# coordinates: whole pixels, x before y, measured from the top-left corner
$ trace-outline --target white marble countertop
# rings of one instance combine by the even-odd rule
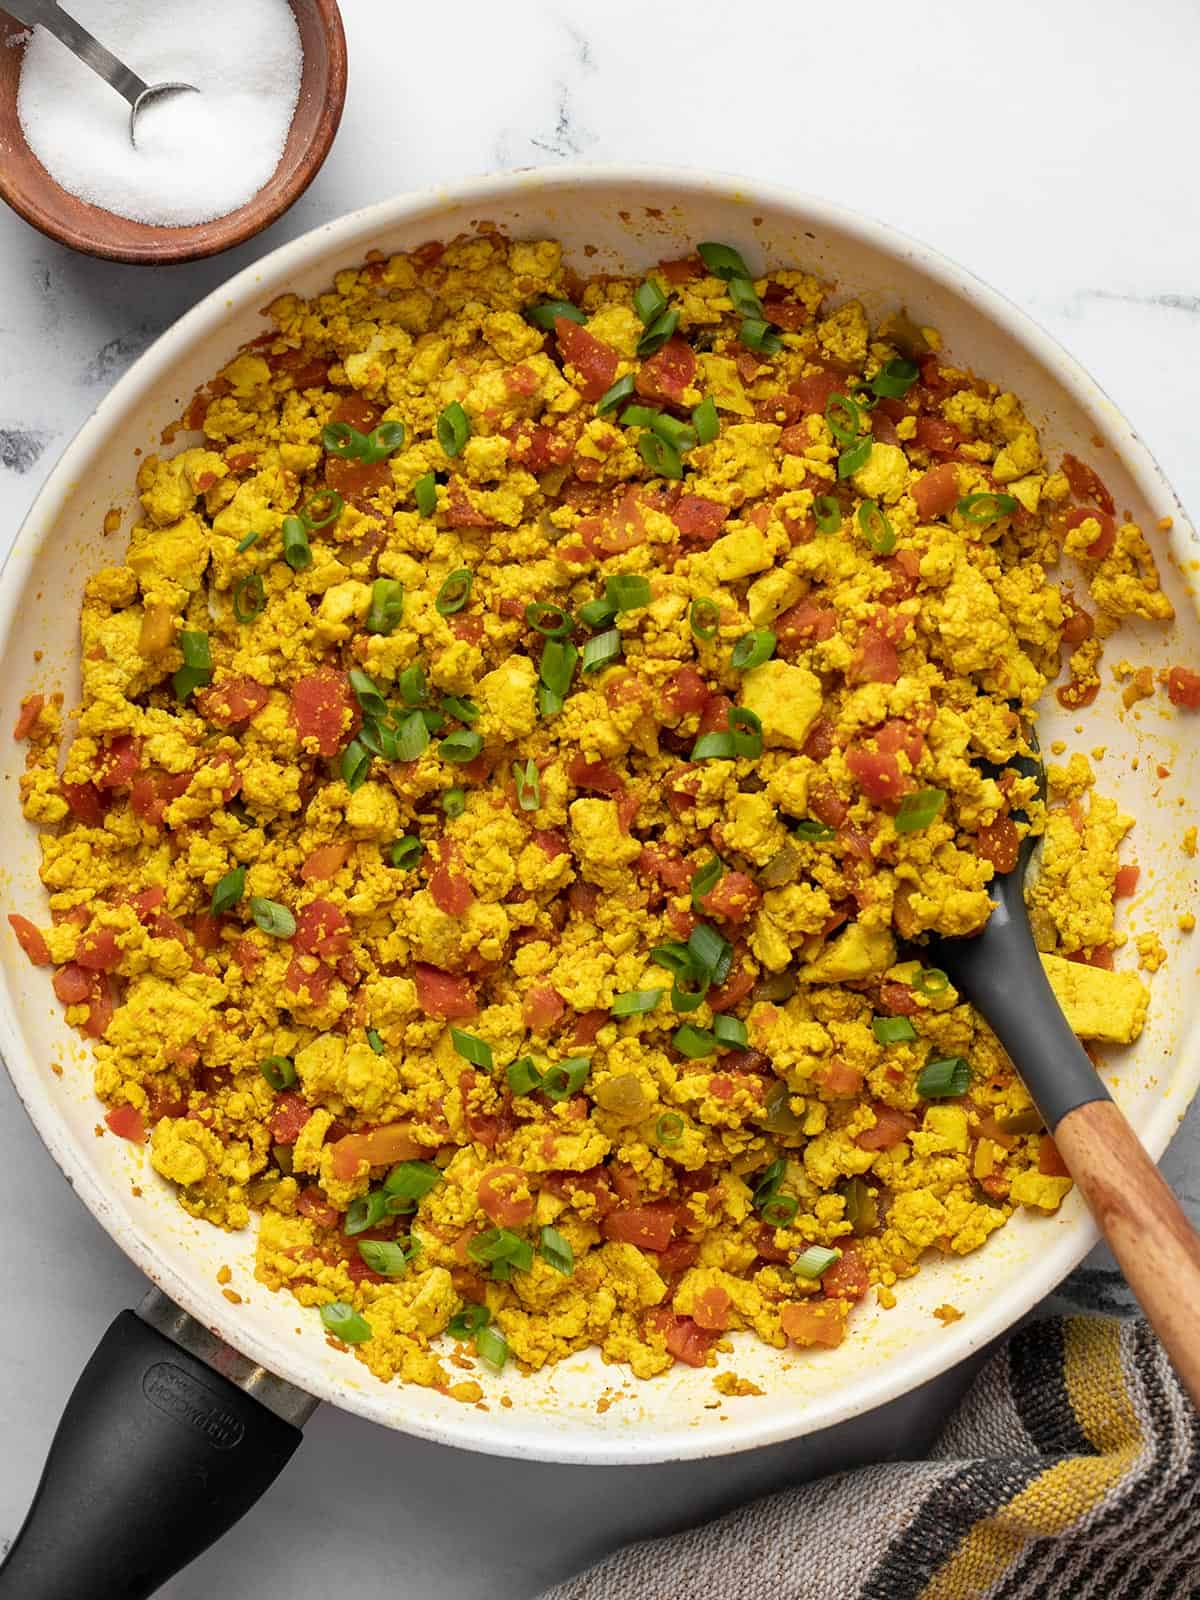
[[[1194,140],[1194,64],[1200,56],[1200,10],[1182,0],[1138,11],[1084,0],[1011,0],[1003,9],[955,0],[862,0],[853,9],[764,0],[744,14],[677,0],[585,4],[583,0],[469,0],[455,11],[342,0],[350,48],[350,94],[340,136],[322,173],[292,213],[262,237],[216,261],[154,271],[100,263],[62,251],[6,212],[0,215],[0,540],[9,541],[57,454],[111,384],[162,328],[228,275],[276,244],[344,211],[396,192],[482,171],[574,160],[660,162],[736,171],[834,197],[922,238],[957,258],[1030,311],[1090,368],[1150,443],[1186,505],[1200,506],[1200,468],[1195,439],[1200,340],[1200,189],[1179,181],[1180,155]],[[526,1600],[545,1582],[627,1536],[689,1520],[803,1474],[906,1449],[934,1428],[953,1379],[935,1397],[913,1400],[824,1440],[718,1461],[627,1472],[505,1463],[408,1440],[330,1410],[318,1412],[296,1461],[249,1519],[162,1592],[171,1600],[254,1593],[305,1600],[343,1588],[363,1600],[406,1594],[436,1600]],[[0,1073],[0,1263],[9,1298],[0,1333],[5,1448],[0,1457],[0,1541],[20,1524],[67,1391],[112,1314],[140,1299],[143,1282],[79,1204],[44,1152]],[[1200,1221],[1200,1116],[1194,1108],[1165,1159],[1167,1174]],[[1069,1281],[1068,1299],[1090,1309],[1128,1301],[1112,1263],[1100,1251]]]

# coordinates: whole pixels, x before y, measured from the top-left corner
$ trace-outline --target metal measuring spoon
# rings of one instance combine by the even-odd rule
[[[199,92],[194,85],[172,82],[149,85],[99,42],[54,0],[4,0],[4,9],[18,21],[30,26],[41,25],[56,37],[81,60],[98,74],[130,103],[130,141],[136,148],[136,133],[139,116],[148,105],[167,95],[178,92]]]

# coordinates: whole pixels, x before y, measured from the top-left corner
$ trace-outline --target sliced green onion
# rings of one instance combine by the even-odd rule
[[[628,374],[615,381],[596,403],[596,415],[603,416],[613,411],[635,393],[635,378],[633,374]]]
[[[616,616],[616,609],[607,598],[599,598],[584,603],[579,609],[579,620],[592,629],[605,627]]]
[[[760,1214],[769,1225],[776,1228],[787,1227],[794,1219],[799,1208],[799,1201],[794,1195],[779,1193],[769,1198],[761,1208]]]
[[[526,623],[547,638],[562,638],[570,634],[574,626],[574,620],[570,612],[562,606],[551,602],[535,601],[526,605],[524,614]]]
[[[823,1246],[814,1245],[808,1247],[792,1264],[792,1270],[795,1275],[809,1280],[817,1280],[842,1256],[840,1250]]]
[[[715,1036],[709,1031],[688,1023],[678,1028],[672,1038],[672,1045],[681,1054],[690,1059],[699,1059],[714,1053],[716,1046]]]
[[[389,713],[386,700],[369,675],[358,668],[351,668],[349,672],[349,682],[360,707],[366,716],[374,718],[384,717]]]
[[[403,669],[397,680],[397,686],[406,707],[418,707],[425,701],[428,691],[424,671],[418,663]]]
[[[584,643],[581,658],[581,671],[586,674],[600,671],[621,657],[622,649],[622,639],[618,630],[612,629],[595,636]]]
[[[700,910],[702,900],[716,885],[725,872],[724,864],[719,857],[715,855],[692,875],[690,886],[691,901],[694,909]]]
[[[245,624],[253,621],[261,614],[265,607],[265,592],[262,576],[256,573],[239,580],[233,588],[232,605],[235,618],[239,623]]]
[[[934,1099],[958,1097],[966,1093],[971,1081],[970,1067],[963,1057],[947,1057],[928,1062],[922,1070],[916,1082],[916,1092],[921,1098]]]
[[[333,421],[323,426],[321,437],[323,447],[327,453],[340,460],[349,461],[361,459],[367,443],[365,435],[345,421]]]
[[[439,753],[442,758],[456,764],[463,764],[473,761],[483,750],[483,738],[479,733],[469,730],[455,730],[439,743]]]
[[[438,731],[445,724],[446,719],[442,712],[432,707],[427,706],[420,709],[418,713],[430,734]]]
[[[466,806],[466,791],[460,787],[453,787],[444,791],[441,798],[442,809],[445,816],[452,819],[464,814]]]
[[[436,429],[438,441],[447,457],[455,457],[461,452],[471,435],[471,421],[460,402],[454,401],[444,408],[437,420]]]
[[[574,1257],[572,1247],[562,1234],[550,1225],[544,1225],[540,1230],[539,1253],[554,1270],[567,1277],[572,1276],[574,1269]]]
[[[533,1265],[533,1250],[529,1242],[508,1228],[494,1227],[471,1238],[467,1245],[467,1254],[470,1259],[492,1267],[492,1277],[498,1281],[507,1281],[513,1267],[528,1271]]]
[[[751,274],[739,252],[734,248],[718,242],[705,242],[698,245],[697,251],[708,272],[713,276],[727,281],[734,277],[750,278]]]
[[[636,609],[649,605],[651,598],[651,587],[649,579],[643,576],[634,574],[623,574],[610,577],[606,580],[605,593],[606,600],[617,613]]]
[[[870,387],[877,396],[891,398],[902,398],[916,381],[919,375],[917,363],[903,357],[890,360],[870,382]]]
[[[313,563],[313,555],[308,540],[308,531],[299,517],[289,516],[284,518],[281,527],[282,552],[284,560],[296,572],[307,569]]]
[[[359,1254],[365,1265],[374,1272],[384,1277],[398,1277],[404,1273],[412,1260],[420,1251],[419,1242],[414,1241],[408,1249],[396,1241],[360,1241],[358,1245]]]
[[[417,760],[429,744],[429,732],[424,716],[418,711],[414,711],[399,723],[397,731],[397,761],[408,762]]]
[[[422,842],[417,836],[407,835],[393,842],[391,849],[391,861],[393,866],[403,870],[408,870],[415,866],[421,858],[424,847]]]
[[[753,1204],[756,1209],[760,1208],[776,1195],[786,1173],[786,1160],[777,1157],[761,1174],[753,1194]]]
[[[717,634],[720,622],[720,607],[710,598],[700,598],[693,601],[689,609],[689,626],[694,637],[701,642],[711,641]]]
[[[739,333],[740,342],[748,348],[759,354],[772,355],[776,354],[783,349],[782,339],[766,321],[761,318],[748,317],[743,320]]]
[[[541,1077],[531,1056],[524,1056],[511,1063],[506,1070],[507,1082],[512,1093],[518,1096],[530,1094],[541,1086]]]
[[[491,1319],[491,1312],[485,1305],[471,1304],[464,1307],[450,1319],[446,1331],[453,1339],[464,1340],[474,1337],[479,1331],[487,1326]]]
[[[727,291],[735,312],[744,318],[762,320],[762,307],[760,299],[754,289],[753,282],[749,278],[738,275],[728,280]]]
[[[360,739],[355,739],[348,744],[341,757],[341,772],[343,781],[350,792],[355,792],[365,781],[370,770],[371,754]]]
[[[813,513],[818,531],[825,536],[835,534],[840,530],[842,523],[842,514],[838,501],[831,495],[826,494],[815,497],[813,504]]]
[[[872,1030],[875,1038],[879,1044],[886,1046],[914,1041],[917,1037],[916,1031],[909,1019],[904,1016],[875,1016],[872,1021]]]
[[[453,1047],[460,1056],[475,1066],[490,1071],[494,1065],[493,1050],[487,1042],[464,1030],[452,1027],[450,1031]]]
[[[478,720],[480,713],[479,707],[469,699],[457,696],[447,695],[442,698],[442,709],[447,715],[469,724]]]
[[[674,976],[685,976],[695,971],[696,963],[692,953],[687,945],[677,940],[651,948],[650,957],[653,962]]]
[[[173,689],[178,699],[185,702],[195,689],[207,685],[212,679],[212,666],[208,633],[195,630],[184,630],[178,636],[177,643],[183,657],[183,664],[174,674],[172,680]]]
[[[643,325],[650,325],[666,309],[668,302],[658,285],[651,280],[646,280],[639,285],[633,294],[634,307]]]
[[[225,874],[218,882],[214,888],[211,901],[211,914],[216,917],[226,912],[239,902],[244,893],[247,868],[241,865]]]
[[[679,312],[673,308],[664,311],[648,325],[637,343],[636,354],[640,357],[646,357],[656,352],[673,336],[679,324]]]
[[[745,1023],[736,1017],[722,1013],[714,1015],[711,1030],[718,1045],[730,1048],[746,1049],[748,1045],[748,1033]]]
[[[734,645],[730,659],[730,666],[737,671],[746,672],[768,661],[774,653],[776,645],[776,634],[769,629],[757,629],[748,632],[740,637]]]
[[[985,526],[1001,517],[1015,512],[1018,508],[1018,501],[1013,495],[991,492],[981,492],[968,495],[958,501],[956,509],[966,520],[980,526]]]
[[[566,1099],[578,1092],[588,1077],[591,1065],[590,1058],[576,1057],[552,1066],[543,1074],[540,1088],[551,1100],[558,1102]]]
[[[404,424],[397,420],[390,420],[380,424],[366,436],[364,448],[360,459],[367,464],[373,464],[393,454],[403,445],[405,437]]]
[[[692,748],[689,757],[692,761],[720,759],[725,760],[736,760],[736,750],[732,734],[728,732],[711,732],[699,736]]]
[[[683,1118],[677,1114],[668,1112],[659,1117],[655,1129],[656,1138],[659,1143],[669,1146],[679,1143],[684,1135],[685,1125]]]
[[[548,691],[562,700],[569,690],[579,656],[579,650],[569,641],[550,639],[544,647],[539,668],[541,682]]]
[[[346,1235],[353,1236],[378,1226],[388,1215],[387,1208],[388,1196],[382,1188],[353,1199],[347,1208],[343,1230]]]
[[[924,788],[904,797],[893,819],[895,830],[900,833],[921,831],[928,827],[942,810],[946,799],[945,792],[939,788]]]
[[[660,1001],[665,991],[660,989],[630,991],[617,995],[612,1002],[611,1014],[616,1017],[635,1016],[653,1011]]]
[[[313,494],[300,509],[298,517],[309,531],[316,531],[327,526],[339,517],[344,508],[344,500],[339,492],[331,488],[324,488]]]
[[[714,398],[710,395],[706,397],[693,410],[691,414],[692,425],[700,445],[711,444],[720,434],[720,421]]]
[[[651,428],[662,414],[657,408],[636,403],[625,408],[619,420],[622,426],[638,426]]]
[[[548,300],[527,307],[524,314],[527,320],[543,330],[553,331],[555,322],[561,318],[583,325],[587,320],[587,314],[568,301],[558,300]]]
[[[835,440],[844,448],[854,444],[861,431],[861,416],[857,403],[842,392],[835,392],[828,397],[824,412],[825,420]]]
[[[683,467],[680,452],[657,433],[647,430],[640,434],[637,441],[637,448],[643,460],[650,469],[665,478],[680,479],[683,475]]]
[[[692,930],[686,946],[695,968],[711,977],[712,981],[719,984],[725,981],[732,963],[733,947],[722,935],[706,924],[700,923]]]
[[[456,613],[464,607],[471,595],[473,584],[473,575],[467,568],[460,568],[450,573],[440,586],[435,602],[435,608],[439,614],[444,616]]]
[[[347,1344],[356,1344],[368,1341],[372,1338],[372,1330],[368,1322],[346,1302],[332,1302],[323,1306],[320,1313],[322,1321],[327,1330]]]
[[[671,1006],[676,1013],[685,1015],[697,1010],[704,1001],[711,986],[710,979],[703,973],[693,970],[676,976],[671,993]]]
[[[873,448],[873,442],[870,436],[866,436],[841,453],[838,458],[837,473],[839,480],[847,479],[865,465],[869,459]]]
[[[896,544],[896,535],[888,519],[876,502],[865,501],[860,504],[857,515],[858,525],[865,543],[877,554],[887,556],[894,551]]]
[[[395,1214],[405,1209],[415,1209],[418,1202],[442,1181],[442,1171],[432,1163],[419,1160],[411,1160],[397,1164],[384,1181],[383,1188],[389,1197],[389,1211]]]
[[[524,763],[514,762],[512,766],[519,809],[526,811],[537,811],[541,804],[540,774],[535,760],[531,757]]]
[[[508,1342],[501,1331],[493,1327],[488,1326],[481,1329],[475,1337],[475,1349],[479,1359],[497,1374],[503,1370],[508,1358]]]
[[[870,412],[878,406],[880,398],[869,385],[864,384],[862,380],[855,380],[850,392],[850,396],[861,411]]]
[[[265,934],[282,939],[290,939],[296,931],[296,920],[290,909],[279,903],[264,897],[251,897],[249,908],[254,922]]]
[[[735,754],[740,757],[755,759],[762,755],[763,749],[762,724],[758,715],[745,707],[735,706],[729,711],[727,720],[734,742]]]
[[[297,1082],[297,1074],[293,1061],[288,1057],[276,1055],[267,1057],[260,1062],[259,1069],[262,1076],[271,1088],[277,1093],[289,1087]]]
[[[810,842],[818,842],[834,838],[836,830],[831,826],[813,819],[804,819],[796,823],[794,830],[796,836]]]
[[[368,1045],[375,1054],[384,1054],[386,1049],[384,1042],[380,1033],[375,1028],[370,1028],[366,1030],[366,1037]]]
[[[437,511],[437,482],[434,474],[430,471],[417,479],[413,486],[414,500],[419,514],[426,519],[432,518]]]
[[[681,453],[694,448],[698,441],[695,431],[690,425],[664,412],[659,412],[649,426],[652,432]]]
[[[845,1220],[851,1224],[855,1236],[860,1237],[874,1230],[878,1224],[878,1207],[875,1195],[861,1177],[855,1176],[848,1181],[843,1192]]]
[[[236,553],[244,553],[257,543],[261,536],[258,531],[252,531],[242,538],[236,546]]]
[[[378,578],[372,584],[371,600],[365,623],[366,631],[374,635],[387,635],[394,631],[402,618],[404,601],[403,585],[396,579]]]
[[[950,986],[948,975],[939,968],[920,969],[912,978],[910,986],[918,993],[927,996],[935,996],[946,992]]]

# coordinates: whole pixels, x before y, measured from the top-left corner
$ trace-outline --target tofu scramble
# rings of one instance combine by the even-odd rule
[[[292,1294],[373,1372],[478,1400],[467,1354],[530,1371],[592,1345],[646,1379],[678,1362],[711,1366],[729,1331],[750,1330],[772,1347],[835,1347],[868,1291],[885,1305],[927,1252],[972,1252],[1019,1207],[1055,1211],[1071,1184],[1007,1057],[985,1024],[920,956],[921,935],[977,933],[1027,831],[1043,836],[1030,910],[1049,976],[1081,1038],[1128,1044],[1141,1030],[1148,998],[1136,974],[1112,971],[1119,843],[1133,820],[1097,793],[1083,757],[1050,768],[1047,804],[1012,766],[1067,647],[1062,704],[1081,708],[1097,693],[1102,642],[1124,615],[1170,619],[1147,542],[1085,462],[1048,463],[1016,396],[942,358],[938,336],[900,311],[872,330],[861,305],[800,270],[752,278],[736,251],[716,243],[634,279],[575,276],[556,243],[482,234],[341,271],[329,293],[271,304],[271,326],[197,395],[180,424],[197,442],[140,466],[141,507],[124,559],[87,582],[81,618],[83,701],[63,765],[61,696],[30,694],[15,732],[29,743],[23,811],[39,825],[51,921],[9,920],[95,1053],[95,1084],[111,1133],[142,1144],[189,1214],[236,1232],[257,1216],[257,1278]],[[1092,609],[1046,575],[1066,552],[1080,563]],[[1172,668],[1169,698],[1186,705],[1200,683]]]

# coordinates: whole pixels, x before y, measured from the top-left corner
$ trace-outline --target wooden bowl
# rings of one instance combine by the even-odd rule
[[[346,94],[347,62],[344,32],[336,0],[289,0],[297,21],[304,55],[299,96],[284,151],[272,178],[245,205],[221,217],[191,226],[152,226],[91,205],[61,187],[29,149],[17,115],[17,90],[24,48],[6,45],[4,40],[25,30],[0,9],[0,198],[43,234],[81,252],[121,262],[164,264],[215,255],[250,238],[278,219],[307,188],[324,162],[340,122]]]

